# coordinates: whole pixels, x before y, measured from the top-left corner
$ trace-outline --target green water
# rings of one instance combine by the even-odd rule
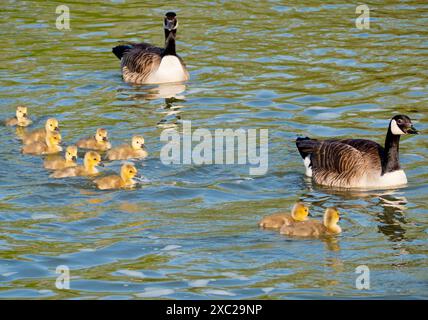
[[[136,298],[201,299],[209,298],[257,299],[367,297],[427,298],[428,218],[427,119],[428,95],[428,5],[420,1],[370,1],[372,20],[369,31],[355,28],[355,5],[350,3],[303,1],[205,1],[197,2],[175,1],[173,7],[141,1],[66,1],[71,11],[71,31],[60,31],[55,28],[55,8],[64,2],[32,1],[3,1],[0,16],[0,119],[11,117],[17,104],[26,104],[37,128],[51,115],[59,119],[65,144],[74,142],[101,126],[109,130],[112,143],[117,146],[135,133],[143,134],[151,156],[135,164],[145,178],[136,190],[100,192],[86,179],[51,180],[39,157],[23,156],[14,129],[0,126],[0,298],[45,298],[49,299]],[[320,138],[343,137],[363,137],[383,142],[389,117],[397,113],[408,114],[422,134],[401,139],[401,162],[410,183],[405,188],[367,192],[339,192],[314,185],[304,175],[304,168],[294,144],[295,136],[306,135]],[[249,176],[247,165],[163,165],[158,157],[163,144],[159,138],[165,127],[181,129],[182,120],[191,120],[193,128],[269,129],[269,171],[263,176]],[[146,41],[159,45],[163,44],[162,16],[168,10],[176,10],[179,20],[177,51],[187,63],[192,79],[184,86],[130,86],[122,82],[118,61],[110,50],[120,40]],[[326,206],[335,205],[341,209],[343,233],[330,241],[290,239],[271,231],[258,230],[257,223],[263,215],[289,209],[297,199],[311,204],[312,217],[320,219]],[[370,269],[371,290],[357,290],[355,267],[366,264]],[[69,266],[71,275],[70,290],[57,290],[55,268],[60,265]],[[108,163],[104,171],[118,171],[119,163]]]

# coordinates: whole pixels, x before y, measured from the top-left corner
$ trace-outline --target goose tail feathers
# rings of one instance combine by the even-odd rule
[[[316,149],[320,142],[314,139],[312,139],[308,137],[298,137],[296,140],[296,145],[298,150],[300,154],[303,159],[307,158],[307,156],[313,153]]]
[[[133,48],[132,47],[131,45],[120,45],[113,48],[112,51],[119,60],[123,57],[124,53],[129,50]]]

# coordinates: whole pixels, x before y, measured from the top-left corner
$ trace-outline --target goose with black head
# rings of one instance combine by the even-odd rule
[[[121,69],[123,78],[125,82],[137,84],[152,84],[176,82],[181,82],[189,80],[189,74],[183,61],[176,53],[176,37],[178,26],[178,21],[176,13],[172,12],[166,12],[164,19],[165,48],[159,48],[147,43],[128,43],[114,47],[112,50],[113,52],[121,62]]]
[[[308,138],[297,138],[296,145],[299,152],[304,161],[307,176],[312,177],[315,183],[332,187],[351,188],[383,188],[394,187],[407,184],[407,178],[405,172],[400,168],[399,153],[399,144],[401,135],[418,134],[418,131],[414,127],[410,118],[405,115],[396,115],[390,121],[388,128],[384,147],[374,141],[362,139],[320,140]]]

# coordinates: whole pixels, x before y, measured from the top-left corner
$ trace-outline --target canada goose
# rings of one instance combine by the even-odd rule
[[[322,222],[313,220],[298,222],[300,223],[293,223],[289,225],[283,225],[280,230],[281,234],[292,236],[311,237],[317,237],[327,235],[332,235],[341,233],[342,231],[341,227],[337,224],[340,219],[339,211],[335,208],[327,208],[324,214],[323,220]]]
[[[45,142],[32,142],[34,143],[24,145],[22,149],[22,153],[25,154],[43,155],[48,154],[53,154],[62,151],[62,147],[59,145],[61,142],[61,136],[59,132],[48,132],[45,138]]]
[[[132,187],[135,183],[133,179],[137,173],[137,169],[133,165],[129,164],[124,164],[121,168],[120,175],[113,175],[100,178],[94,180],[94,182],[100,190],[113,189]]]
[[[295,222],[306,221],[309,213],[308,207],[303,204],[299,202],[294,205],[290,214],[281,213],[275,214],[265,217],[259,222],[259,226],[263,228],[278,229],[284,225],[288,225]]]
[[[28,117],[27,107],[23,106],[18,106],[16,110],[16,116],[12,118],[6,120],[5,124],[7,125],[5,126],[16,126],[25,127],[31,124],[32,120]]]
[[[44,161],[44,168],[52,170],[58,170],[70,167],[74,167],[77,166],[77,154],[78,150],[76,146],[68,146],[66,149],[64,158],[59,158],[51,159],[49,158]]]
[[[316,183],[333,187],[358,188],[390,187],[407,184],[407,179],[405,173],[400,167],[399,158],[399,143],[401,135],[412,134],[418,134],[418,132],[413,126],[409,117],[404,115],[396,115],[391,119],[387,133],[384,148],[377,143],[370,140],[358,139],[352,139],[330,140],[319,141],[315,139],[305,138],[297,138],[296,145],[300,154],[304,160],[304,164],[306,168],[306,175],[313,178]]]
[[[46,133],[49,132],[59,132],[59,127],[58,120],[54,118],[51,118],[46,121],[45,126],[44,128],[37,129],[26,134],[24,134],[23,139],[23,143],[26,144],[30,144],[34,142],[44,142],[46,137]]]
[[[120,160],[135,159],[139,159],[147,157],[148,153],[145,149],[144,138],[141,136],[133,136],[131,141],[131,145],[123,145],[112,149],[107,152],[106,157],[109,160]]]
[[[84,157],[84,166],[79,166],[71,167],[55,171],[49,177],[56,178],[60,178],[80,176],[89,176],[96,175],[98,172],[96,166],[104,166],[101,162],[101,156],[97,152],[93,151],[87,151]]]
[[[99,128],[96,132],[95,136],[86,138],[79,140],[76,144],[78,148],[96,150],[101,151],[105,151],[110,149],[111,148],[111,144],[108,140],[108,134],[107,130],[103,128]]]
[[[165,14],[164,21],[165,48],[161,48],[153,46],[147,43],[129,43],[117,46],[112,49],[113,52],[121,62],[121,68],[124,81],[137,84],[150,83],[182,82],[190,78],[183,61],[176,53],[176,48],[175,39],[178,26],[177,15],[173,12],[169,12]]]

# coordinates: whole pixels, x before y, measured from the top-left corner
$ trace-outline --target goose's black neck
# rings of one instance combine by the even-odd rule
[[[385,152],[384,157],[382,163],[382,174],[384,174],[398,170],[400,170],[399,155],[399,149],[400,135],[394,135],[391,130],[391,126],[390,124],[387,134],[385,142]]]
[[[175,40],[176,30],[168,31],[170,30],[165,29],[165,48],[163,54],[163,56],[170,55],[176,55],[176,47]]]

